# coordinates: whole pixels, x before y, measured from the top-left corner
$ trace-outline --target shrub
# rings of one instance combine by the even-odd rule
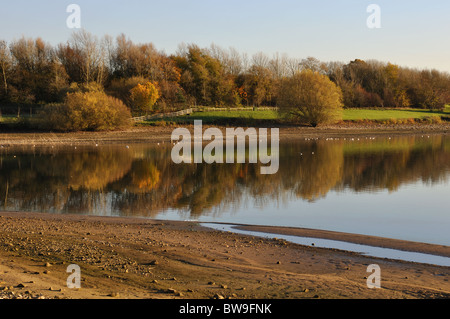
[[[67,94],[64,104],[54,104],[45,106],[41,113],[42,124],[43,128],[60,131],[99,131],[110,130],[128,127],[131,123],[131,114],[127,107],[119,100],[97,91],[98,92],[79,92]]]
[[[342,113],[343,109],[342,102],[342,91],[326,76],[310,70],[306,70],[296,74],[292,77],[283,79],[278,99],[278,104],[280,113],[286,116],[294,116],[304,123],[312,126],[316,126],[323,123],[327,123],[336,122],[342,119]]]

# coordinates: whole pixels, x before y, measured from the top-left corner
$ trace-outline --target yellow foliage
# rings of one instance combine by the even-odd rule
[[[278,99],[279,112],[296,117],[306,124],[314,126],[324,123],[336,122],[342,119],[342,90],[326,76],[310,70],[305,70],[289,78],[283,79]]]
[[[45,107],[41,115],[44,127],[54,130],[65,131],[83,131],[87,130],[92,131],[110,130],[127,127],[131,124],[131,115],[127,107],[119,100],[109,96],[102,92],[96,91],[94,92],[79,92],[67,94],[64,105],[50,105]]]
[[[131,95],[132,107],[133,111],[137,113],[146,113],[151,112],[154,105],[160,96],[159,92],[156,86],[152,82],[148,82],[144,84],[137,84],[134,88],[130,90]]]

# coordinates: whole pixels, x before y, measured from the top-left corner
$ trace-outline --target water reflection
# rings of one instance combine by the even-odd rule
[[[260,175],[260,164],[175,164],[171,161],[169,145],[163,146],[136,145],[129,148],[122,146],[111,146],[56,149],[46,148],[29,151],[18,151],[3,149],[0,154],[0,208],[9,211],[28,211],[153,217],[169,209],[179,210],[191,218],[213,213],[217,214],[233,205],[237,209],[250,200],[261,206],[274,201],[286,202],[299,198],[312,203],[323,200],[331,190],[338,191],[351,190],[355,192],[375,192],[381,190],[397,191],[400,186],[420,181],[433,185],[449,180],[450,164],[450,138],[443,136],[412,136],[406,137],[389,138],[333,139],[304,140],[280,144],[280,171],[274,175]]]

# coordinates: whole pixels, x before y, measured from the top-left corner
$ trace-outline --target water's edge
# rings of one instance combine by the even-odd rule
[[[238,229],[239,225],[212,223],[202,223],[199,225],[209,228],[221,231],[235,233],[257,237],[268,238],[274,238],[283,239],[289,242],[306,246],[310,246],[314,243],[314,247],[333,249],[355,252],[360,254],[366,256],[411,262],[435,265],[440,266],[450,267],[450,258],[446,257],[429,254],[406,251],[396,249],[371,246],[367,245],[357,244],[341,241],[325,239],[287,235],[272,233],[261,232]]]

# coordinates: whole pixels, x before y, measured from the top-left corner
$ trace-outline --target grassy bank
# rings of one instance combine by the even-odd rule
[[[206,124],[245,124],[249,125],[260,124],[272,124],[281,122],[278,115],[277,111],[273,110],[264,110],[250,111],[252,110],[236,111],[231,110],[227,111],[216,111],[196,112],[189,115],[178,117],[170,117],[162,119],[157,119],[146,121],[139,124],[148,125],[156,125],[189,124],[196,120],[201,120]],[[434,111],[418,109],[345,109],[343,113],[343,121],[348,122],[357,122],[368,121],[393,124],[405,122],[409,120],[410,122],[428,120],[435,120],[450,118],[450,105],[443,111]]]
[[[195,112],[189,115],[174,117],[169,117],[138,122],[136,126],[164,126],[188,124],[192,124],[194,120],[202,120],[204,124],[215,125],[261,126],[271,126],[283,124],[284,122],[279,116],[277,110],[231,110]],[[419,109],[345,109],[343,112],[343,121],[349,123],[369,123],[392,124],[408,124],[425,122],[426,123],[435,123],[442,120],[446,121],[450,121],[450,105],[443,111],[434,111]],[[8,132],[21,131],[35,131],[37,126],[37,117],[23,116],[19,118],[15,116],[4,116],[0,118],[0,131]]]

